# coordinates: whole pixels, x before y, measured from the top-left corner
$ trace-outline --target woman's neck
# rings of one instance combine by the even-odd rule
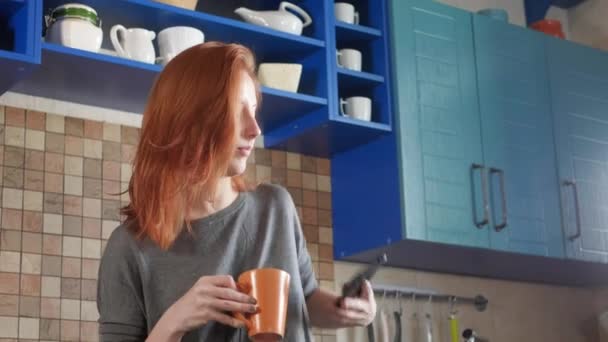
[[[214,199],[211,201],[204,199],[197,201],[194,205],[188,218],[186,219],[193,220],[203,218],[213,214],[227,207],[235,201],[238,195],[238,193],[232,185],[232,179],[229,177],[222,177],[217,184],[217,188]]]

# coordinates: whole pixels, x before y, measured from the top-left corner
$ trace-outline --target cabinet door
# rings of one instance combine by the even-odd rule
[[[589,261],[608,262],[608,54],[600,51],[552,38],[546,39],[555,127],[559,176],[561,191],[566,250],[569,257]]]
[[[472,169],[472,164],[482,164],[482,153],[476,88],[472,25],[470,13],[427,0],[391,0],[391,19],[392,59],[394,71],[398,140],[404,208],[405,238],[470,246],[487,247],[489,243],[488,224],[477,228],[474,222],[482,221],[484,216],[480,180],[482,172]]]
[[[494,249],[546,256],[563,257],[563,237],[561,223],[551,108],[543,34],[481,16],[473,16],[478,87],[484,160],[489,169],[492,232],[489,246]]]

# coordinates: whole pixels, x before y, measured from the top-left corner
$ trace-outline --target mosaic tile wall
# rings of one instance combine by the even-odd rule
[[[120,220],[119,209],[129,198],[125,195],[116,195],[126,188],[130,175],[130,161],[133,156],[138,139],[139,130],[134,128],[0,106],[0,179],[1,183],[0,252],[0,342],[17,341],[97,341],[96,279],[100,260],[107,239]],[[308,157],[285,152],[256,149],[246,173],[251,180],[279,183],[288,188],[298,208],[317,276],[324,287],[333,289],[334,269],[332,254],[330,167],[328,160]],[[335,332],[314,330],[318,341],[335,341]]]

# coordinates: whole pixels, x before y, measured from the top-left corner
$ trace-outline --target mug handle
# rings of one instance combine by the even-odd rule
[[[359,23],[359,12],[357,11],[355,11],[354,16],[354,23],[358,25]]]
[[[340,51],[336,51],[337,61],[337,65],[340,67],[344,67],[340,62],[340,61],[339,57],[343,55],[342,54]]]
[[[291,9],[295,12],[302,16],[304,19],[303,26],[301,27],[306,27],[310,25],[312,22],[312,18],[301,8],[291,3],[284,1],[280,3],[280,5],[279,9],[282,11],[286,11],[287,8]]]
[[[348,102],[341,98],[339,99],[340,105],[340,114],[343,116],[347,116],[345,112],[345,106],[347,103]]]
[[[121,25],[115,25],[111,28],[110,35],[111,41],[114,48],[119,56],[124,57],[128,57],[125,51],[123,46],[121,44],[118,35],[121,32],[124,38],[126,31],[127,31],[125,27]]]

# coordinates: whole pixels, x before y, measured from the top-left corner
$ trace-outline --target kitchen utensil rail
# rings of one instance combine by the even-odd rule
[[[456,303],[456,305],[469,304],[474,305],[477,310],[481,312],[485,311],[489,302],[483,295],[478,295],[474,297],[467,297],[441,293],[433,290],[408,287],[393,286],[378,284],[373,284],[373,289],[376,295],[389,297],[391,296],[396,297],[398,296],[404,299],[410,297],[421,300],[425,299],[436,302],[443,302],[447,301],[452,303]]]

